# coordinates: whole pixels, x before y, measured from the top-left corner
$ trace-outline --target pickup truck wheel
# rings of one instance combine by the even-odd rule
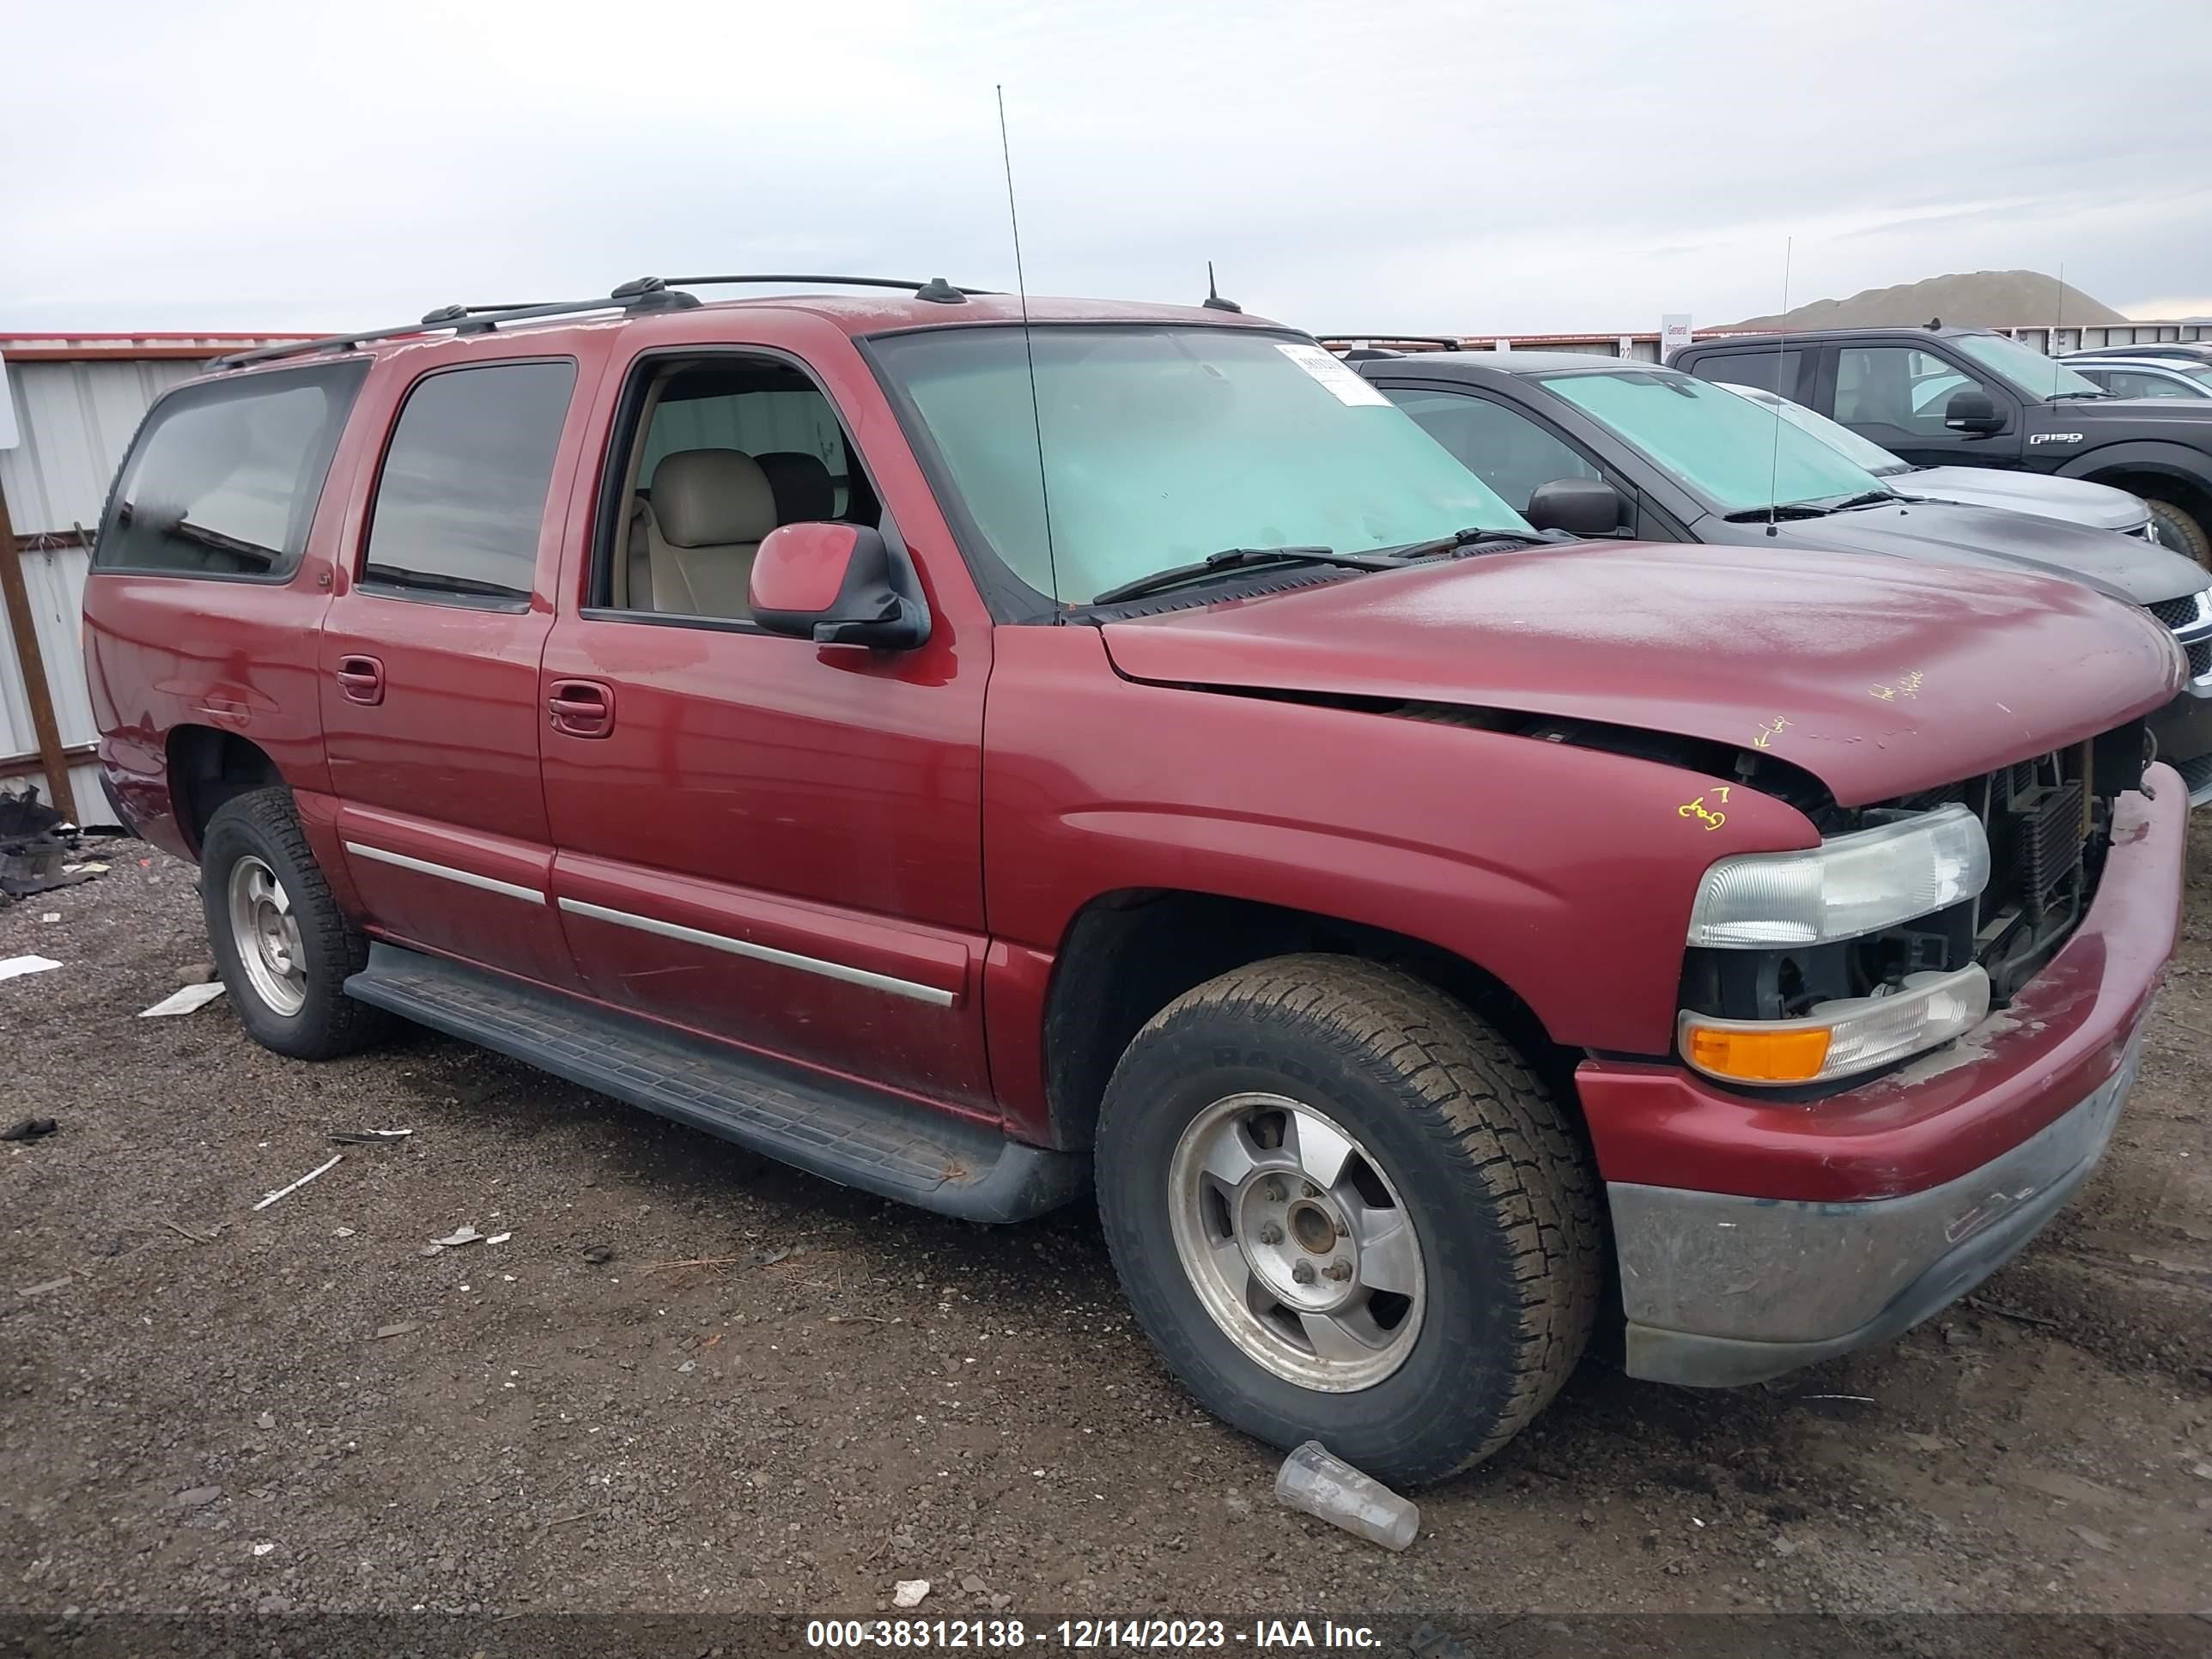
[[[2151,499],[2145,501],[2162,545],[2212,569],[2212,534],[2191,514],[2169,502]]]
[[[1119,1061],[1103,1103],[1095,1148],[1100,1211],[1114,1261],[1141,1323],[1185,1386],[1231,1425],[1285,1449],[1310,1437],[1383,1480],[1418,1483],[1467,1468],[1505,1444],[1556,1393],[1587,1346],[1600,1297],[1601,1225],[1594,1176],[1560,1110],[1513,1049],[1463,1007],[1413,977],[1351,957],[1285,956],[1222,975],[1185,994],[1145,1025]]]
[[[301,828],[288,790],[273,787],[239,795],[215,811],[203,840],[201,890],[211,950],[224,986],[250,1036],[275,1052],[301,1059],[330,1059],[362,1048],[386,1029],[388,1016],[343,994],[343,981],[367,964],[368,941],[338,908]]]

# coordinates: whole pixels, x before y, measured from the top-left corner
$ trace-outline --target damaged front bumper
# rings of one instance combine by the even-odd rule
[[[1591,1060],[1577,1079],[1608,1194],[1626,1322],[1626,1364],[1631,1375],[1692,1387],[1751,1384],[1901,1333],[1970,1291],[2017,1253],[2088,1176],[2109,1139],[2135,1075],[2142,1027],[2176,936],[2188,802],[2171,768],[2149,771],[2150,796],[2123,796],[2100,888],[2082,927],[2010,1006],[1961,1039],[1872,1083],[1814,1103],[1786,1103],[1724,1091],[1678,1067]]]

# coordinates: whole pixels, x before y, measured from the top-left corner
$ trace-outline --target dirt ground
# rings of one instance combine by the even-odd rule
[[[0,1613],[453,1609],[501,1616],[567,1610],[875,1615],[899,1579],[929,1578],[935,1615],[1261,1614],[1735,1611],[2203,1614],[2212,1596],[2212,836],[2199,818],[2185,943],[2151,1033],[2142,1080],[2101,1171],[2051,1230],[1976,1297],[1888,1346],[1748,1392],[1674,1392],[1589,1364],[1530,1433],[1485,1468],[1422,1494],[1423,1536],[1393,1556],[1274,1507],[1272,1454],[1203,1415],[1155,1363],[1121,1302],[1091,1215],[992,1231],[846,1193],[459,1043],[415,1032],[379,1052],[321,1066],[283,1060],[248,1042],[225,1001],[180,1019],[135,1019],[206,956],[190,868],[123,842],[109,877],[0,911],[0,957],[37,951],[66,965],[0,986],[0,1118],[52,1114],[58,1133],[0,1148]],[[426,1243],[466,1224],[504,1239],[425,1255]],[[401,1143],[334,1147],[332,1131],[412,1128]],[[252,1205],[341,1150],[343,1162],[264,1211]]]

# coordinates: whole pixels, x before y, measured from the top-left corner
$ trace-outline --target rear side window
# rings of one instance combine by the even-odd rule
[[[373,507],[362,578],[364,586],[415,597],[510,604],[526,602],[532,592],[538,541],[556,454],[576,375],[572,361],[500,364],[428,374],[409,393],[392,434]]]
[[[264,373],[179,390],[155,404],[123,465],[97,544],[95,567],[204,576],[283,580],[296,568],[341,433],[368,368],[363,361]]]
[[[1800,403],[1810,403],[1810,351],[1774,349],[1721,351],[1703,356],[1683,366],[1691,373],[1705,380],[1753,387]]]

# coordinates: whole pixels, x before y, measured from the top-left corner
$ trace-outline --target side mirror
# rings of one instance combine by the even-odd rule
[[[848,524],[811,522],[779,526],[761,541],[750,576],[750,596],[754,620],[763,630],[828,644],[852,644],[884,649],[908,649],[924,644],[930,634],[930,614],[915,572],[903,550],[895,550],[876,529]]]
[[[1613,536],[1623,522],[1626,503],[1615,488],[1600,480],[1566,478],[1545,483],[1534,490],[1523,516],[1538,531],[1560,531],[1583,538]]]
[[[1984,436],[2001,430],[2004,422],[1988,392],[1978,387],[1966,387],[1954,393],[1945,405],[1944,425],[1951,430]]]

